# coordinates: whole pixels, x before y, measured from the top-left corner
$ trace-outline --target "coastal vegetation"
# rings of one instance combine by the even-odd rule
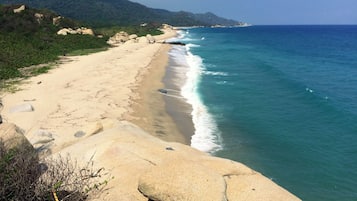
[[[135,34],[140,37],[140,36],[144,36],[148,34],[153,35],[157,35],[162,34],[162,31],[161,31],[157,28],[161,26],[161,24],[153,23],[148,23],[150,24],[145,24],[145,26],[136,25],[126,26],[117,26],[119,25],[105,27],[101,27],[96,29],[97,32],[102,35],[107,37],[112,36],[121,31],[123,31],[129,34]]]
[[[97,28],[94,35],[100,35],[103,37],[97,37],[90,35],[75,34],[61,35],[56,34],[59,29],[71,27],[75,29],[83,26],[81,22],[70,19],[63,16],[58,23],[54,24],[53,19],[59,16],[58,14],[46,9],[35,9],[26,7],[25,10],[19,13],[14,13],[14,9],[20,7],[20,5],[0,5],[0,50],[0,80],[5,80],[13,78],[32,76],[47,72],[53,65],[49,64],[59,60],[59,56],[70,56],[83,55],[105,50],[110,47],[106,42],[109,37],[120,31],[124,31],[130,34],[136,34],[139,36],[145,36],[146,34],[157,35],[162,33],[158,28],[161,24],[151,23],[145,24],[145,27],[139,24],[135,25],[119,26],[109,26]],[[3,81],[0,88],[3,88]],[[48,64],[45,66],[39,64]]]
[[[23,200],[30,201],[34,200],[39,201],[56,200],[85,200],[88,196],[97,194],[101,192],[111,178],[109,176],[105,179],[97,180],[97,178],[107,175],[103,168],[93,168],[93,161],[89,161],[85,166],[79,166],[70,156],[53,158],[41,161],[35,149],[31,148],[24,143],[23,146],[16,146],[9,149],[1,139],[0,142],[0,200]]]
[[[53,24],[53,18],[57,17],[57,14],[48,10],[29,9],[29,8],[20,13],[14,13],[12,10],[20,6],[16,5],[14,6],[0,6],[0,50],[0,80],[24,76],[21,72],[21,68],[52,62],[58,59],[59,55],[66,55],[77,50],[104,48],[108,47],[105,37],[99,38],[88,35],[69,35],[65,36],[55,34],[59,29],[65,27],[79,27],[81,23],[65,18],[56,25]],[[39,69],[34,68],[35,72],[29,74],[36,74],[47,71],[43,68]],[[41,14],[41,18],[36,18],[34,14],[39,13]]]

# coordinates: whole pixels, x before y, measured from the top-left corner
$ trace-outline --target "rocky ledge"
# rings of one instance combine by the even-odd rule
[[[236,200],[255,201],[259,200],[270,201],[288,200],[292,201],[301,199],[296,197],[264,176],[240,163],[225,159],[214,157],[196,150],[188,146],[177,143],[164,142],[148,134],[136,126],[128,122],[117,122],[113,121],[112,128],[86,138],[60,151],[61,156],[68,153],[82,163],[93,159],[97,167],[105,167],[115,178],[108,183],[108,189],[96,200],[148,201],[146,200],[161,201],[217,201]],[[19,138],[19,130],[16,126],[9,124],[1,124],[0,129],[0,138],[4,138],[5,141],[10,139],[9,135],[13,133],[14,137]]]

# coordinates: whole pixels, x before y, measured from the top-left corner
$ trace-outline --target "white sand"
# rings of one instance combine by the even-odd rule
[[[139,77],[149,66],[152,59],[159,51],[163,47],[160,43],[150,44],[143,42],[136,43],[128,42],[124,44],[106,51],[84,56],[70,57],[71,61],[61,65],[47,73],[28,79],[20,86],[22,90],[12,94],[7,93],[2,95],[4,108],[2,114],[5,121],[14,123],[24,130],[27,138],[34,144],[34,135],[39,129],[51,132],[56,140],[52,150],[55,151],[69,145],[78,140],[74,135],[77,131],[85,131],[101,124],[105,127],[110,126],[112,120],[122,120],[124,114],[130,110],[130,101],[135,95],[132,91],[137,86]],[[24,103],[29,103],[33,105],[35,111],[31,112],[10,113],[10,108]],[[174,30],[156,38],[158,40],[173,37],[176,33]]]

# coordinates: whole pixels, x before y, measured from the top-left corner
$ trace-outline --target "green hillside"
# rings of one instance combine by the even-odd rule
[[[239,22],[222,18],[211,13],[199,14],[195,14],[183,11],[179,12],[171,12],[166,10],[149,8],[143,5],[126,0],[75,0],[77,1],[69,0],[0,0],[0,3],[5,4],[26,4],[38,8],[45,8],[56,11],[58,13],[64,16],[83,21],[95,26],[121,25],[122,26],[144,23],[160,23],[158,24],[167,23],[176,26],[189,26],[198,25],[207,26],[219,24],[222,25],[237,25]]]
[[[12,9],[19,7],[19,5],[7,6],[0,6],[0,64],[0,80],[22,76],[26,76],[21,72],[21,68],[46,63],[57,60],[58,56],[66,54],[76,50],[100,48],[107,47],[106,40],[105,38],[99,38],[88,35],[72,35],[62,36],[55,34],[61,27],[70,27],[75,28],[79,27],[80,23],[66,18],[60,21],[60,22],[57,26],[53,25],[53,18],[58,16],[57,14],[48,10],[42,10],[26,8],[25,10],[20,13],[14,13]],[[47,66],[43,69],[36,69],[31,73],[35,74],[46,70]],[[41,18],[36,18],[35,13],[43,15]]]

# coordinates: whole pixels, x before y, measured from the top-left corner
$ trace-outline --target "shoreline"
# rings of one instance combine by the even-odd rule
[[[138,96],[132,100],[133,102],[131,106],[132,110],[127,116],[128,120],[139,126],[152,135],[168,142],[177,142],[191,146],[191,139],[194,134],[195,130],[192,120],[191,111],[192,113],[192,106],[185,101],[181,94],[181,89],[185,82],[185,72],[178,72],[175,69],[177,66],[169,55],[170,51],[174,48],[172,44],[167,43],[163,45],[153,59],[146,71],[139,75],[138,79],[139,87],[133,89]],[[169,90],[168,94],[158,92],[159,89]]]
[[[138,95],[132,102],[131,106],[132,110],[128,115],[127,119],[142,128],[150,134],[165,141],[172,142],[178,142],[183,144],[190,145],[191,136],[181,132],[180,128],[175,119],[169,111],[175,107],[166,100],[165,96],[158,91],[158,89],[166,88],[166,84],[163,82],[163,78],[166,76],[169,63],[169,57],[168,53],[172,46],[164,43],[163,45],[154,57],[147,70],[140,75],[138,79],[138,86],[133,89],[134,93]]]

